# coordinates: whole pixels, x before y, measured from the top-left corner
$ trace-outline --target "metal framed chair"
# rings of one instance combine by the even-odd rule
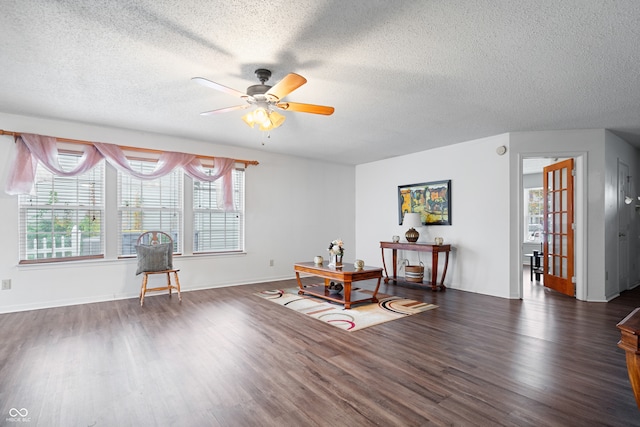
[[[169,297],[173,296],[171,291],[176,289],[180,303],[182,300],[181,295],[180,284],[178,276],[178,269],[173,269],[173,251],[174,247],[172,237],[167,233],[160,231],[148,231],[141,234],[137,239],[136,248],[138,263],[136,275],[143,274],[143,279],[140,294],[140,305],[143,306],[145,296],[147,292],[163,291],[168,290]],[[149,275],[165,274],[167,281],[166,286],[148,288],[147,286]],[[172,283],[171,276],[173,273],[174,283]]]

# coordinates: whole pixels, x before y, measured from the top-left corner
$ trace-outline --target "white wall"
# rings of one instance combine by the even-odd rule
[[[398,224],[398,206],[397,187],[401,185],[451,179],[451,226],[430,226],[421,228],[419,241],[433,241],[433,237],[440,236],[454,247],[445,283],[448,287],[502,297],[509,297],[509,273],[508,266],[517,255],[509,252],[509,155],[496,155],[496,148],[503,145],[509,146],[508,134],[496,136],[356,166],[356,255],[370,265],[382,266],[380,241],[390,241],[392,235],[404,236],[406,229]],[[398,258],[416,260],[419,253],[403,251]],[[429,268],[431,258],[422,254],[421,258]],[[389,253],[387,267],[391,270]]]
[[[638,267],[638,255],[640,251],[640,241],[638,233],[638,222],[640,218],[636,213],[635,208],[639,188],[636,184],[638,177],[639,166],[637,150],[626,142],[610,132],[605,133],[605,162],[607,172],[605,182],[605,211],[606,225],[605,234],[606,238],[605,249],[605,268],[608,273],[605,294],[608,299],[618,296],[619,292],[627,289],[620,289],[618,277],[619,277],[618,220],[618,162],[622,161],[629,166],[629,174],[631,178],[631,191],[629,195],[636,200],[630,205],[623,206],[631,212],[631,228],[628,233],[629,243],[629,277],[631,286],[637,285],[640,280],[640,271]]]
[[[527,157],[576,157],[584,180],[578,183],[577,251],[580,258],[576,267],[579,284],[578,298],[591,301],[607,301],[617,296],[616,263],[614,252],[617,230],[610,226],[616,193],[610,189],[617,177],[617,158],[629,159],[634,191],[639,188],[638,151],[605,130],[526,132],[500,135],[353,167],[270,154],[267,146],[251,150],[160,135],[4,114],[0,114],[0,129],[218,156],[257,160],[261,163],[246,170],[246,254],[236,255],[177,257],[176,266],[181,269],[181,282],[186,290],[259,282],[293,277],[292,264],[325,254],[329,241],[340,236],[346,243],[346,261],[361,258],[369,265],[382,266],[379,243],[395,234],[403,236],[406,230],[398,224],[397,187],[401,185],[448,179],[452,180],[452,226],[422,227],[420,241],[431,241],[439,235],[454,246],[446,281],[448,287],[507,298],[520,298],[522,285],[521,264],[522,197],[521,158]],[[0,192],[0,279],[12,279],[12,290],[0,292],[0,312],[137,297],[141,278],[135,276],[135,260],[110,259],[50,265],[18,266],[17,199]],[[12,138],[3,136],[0,141],[0,186],[4,188],[7,169],[13,154]],[[399,255],[414,262],[420,257],[428,267],[430,257],[408,251]],[[637,263],[633,258],[632,281],[640,281]],[[508,147],[507,155],[497,156],[495,149],[503,144]],[[633,236],[640,241],[637,223]],[[637,243],[632,251],[635,258],[639,253]]]
[[[604,129],[590,130],[527,132],[506,134],[357,166],[356,171],[356,222],[357,256],[370,264],[382,266],[379,244],[380,240],[389,240],[393,234],[403,235],[405,230],[397,223],[397,186],[435,180],[452,179],[452,226],[429,226],[420,241],[432,240],[436,235],[443,236],[455,249],[446,282],[452,288],[508,298],[522,298],[522,232],[523,226],[522,159],[530,157],[575,157],[578,174],[576,181],[576,298],[590,301],[608,301],[617,296],[617,230],[612,210],[616,207],[617,158],[630,158],[631,176],[638,176],[638,152],[628,144]],[[632,250],[632,282],[640,281],[636,259],[638,252],[637,243]],[[494,151],[500,144],[508,147],[507,155],[499,156]],[[415,253],[400,254],[399,258],[415,259]],[[636,223],[634,236],[640,241],[640,231]]]
[[[355,216],[354,167],[272,154],[268,152],[268,145],[251,150],[160,135],[4,114],[0,114],[0,129],[158,149],[260,161],[259,166],[248,166],[246,173],[246,255],[184,256],[175,258],[175,266],[181,269],[180,278],[183,291],[250,283],[294,277],[292,263],[312,259],[314,255],[325,255],[330,240],[340,237],[345,241],[347,262],[355,259],[355,232],[353,227]],[[138,297],[141,277],[135,277],[135,260],[111,259],[41,265],[18,265],[18,217],[17,198],[0,191],[0,235],[4,239],[0,248],[0,279],[12,279],[12,290],[0,291],[0,313],[55,306]],[[7,169],[13,157],[13,137],[1,136],[0,142],[0,188],[5,189]],[[113,224],[115,219],[107,218],[107,224]],[[275,144],[278,136],[275,132],[272,138]],[[268,266],[272,258],[275,266]]]

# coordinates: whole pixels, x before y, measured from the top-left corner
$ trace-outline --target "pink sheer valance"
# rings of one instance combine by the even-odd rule
[[[16,158],[10,169],[5,193],[13,195],[30,193],[33,187],[38,161],[52,174],[63,176],[75,176],[86,172],[92,168],[104,158],[109,163],[119,170],[140,179],[149,180],[161,177],[169,173],[179,166],[186,174],[195,180],[211,182],[222,178],[222,205],[225,210],[233,210],[233,189],[232,172],[235,166],[235,159],[216,157],[212,174],[208,175],[203,168],[200,160],[195,155],[176,152],[162,152],[155,168],[151,173],[145,174],[133,170],[123,151],[118,145],[101,143],[95,143],[83,145],[83,154],[76,168],[70,171],[63,171],[58,162],[58,151],[56,138],[31,134],[23,134],[16,137]]]

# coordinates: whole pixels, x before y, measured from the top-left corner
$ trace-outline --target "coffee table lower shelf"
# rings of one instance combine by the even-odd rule
[[[305,288],[298,291],[299,296],[305,294],[315,296],[323,299],[341,304],[355,304],[365,302],[371,302],[376,303],[378,301],[375,295],[359,291],[351,290],[351,298],[348,302],[343,294],[344,290],[339,293],[334,292],[325,287],[316,287],[320,289],[309,289]]]

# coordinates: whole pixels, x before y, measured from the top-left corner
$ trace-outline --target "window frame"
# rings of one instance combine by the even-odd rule
[[[53,263],[105,258],[106,243],[105,224],[106,162],[103,160],[90,170],[81,175],[65,177],[51,173],[38,162],[36,169],[36,177],[40,176],[44,182],[51,182],[48,199],[44,203],[37,199],[45,197],[38,195],[39,187],[50,187],[40,184],[37,177],[31,194],[18,195],[18,220],[19,238],[18,265]],[[29,231],[31,222],[28,217],[31,210],[40,211],[35,217],[42,216],[44,212],[50,212],[50,231]],[[54,256],[59,253],[82,251],[84,243],[82,239],[83,228],[92,228],[97,227],[97,234],[91,231],[88,232],[87,243],[92,253],[95,246],[91,239],[99,237],[98,252],[82,255]],[[79,160],[84,153],[74,150],[60,149],[58,161],[64,169],[72,169],[77,162],[70,162],[71,157]],[[57,219],[62,216],[74,218],[75,225],[69,230],[55,231]],[[98,203],[92,204],[85,204],[80,196],[81,191],[80,187],[84,187],[90,182],[93,186],[89,199]],[[40,249],[40,239],[42,234],[49,234],[51,239],[42,240],[43,249]],[[50,249],[53,256],[38,258],[39,253],[47,254],[46,249]],[[65,201],[59,202],[57,188],[65,191],[61,197]],[[76,196],[74,203],[70,204],[68,196],[74,192]],[[28,233],[36,233],[39,237],[32,239],[28,237]],[[29,242],[35,241],[35,248],[30,248]],[[86,211],[86,215],[80,220],[82,211]],[[70,246],[65,245],[68,234]],[[59,211],[66,212],[60,216],[56,215]],[[35,258],[29,258],[35,251]],[[99,184],[96,191],[95,183]],[[99,223],[93,223],[97,219]]]
[[[117,258],[136,257],[135,245],[138,237],[142,232],[155,230],[163,231],[172,236],[174,247],[174,255],[181,255],[184,227],[184,199],[183,194],[185,175],[183,169],[177,168],[165,176],[149,180],[140,179],[118,170],[116,174],[117,220]],[[129,205],[123,206],[122,201],[124,197],[121,192],[123,188],[122,179],[127,181],[131,188],[139,187],[142,193],[141,197],[153,191],[155,186],[159,191],[159,195],[151,199],[148,206],[133,206]],[[146,158],[138,156],[128,158],[130,165],[135,168],[138,172],[149,173],[154,169],[157,163],[157,158]],[[123,223],[123,219],[129,213],[139,213],[141,229],[126,232]],[[166,213],[177,216],[176,225],[168,228],[162,225]],[[151,226],[152,221],[144,222],[145,213],[147,217],[158,216],[160,223],[156,226]],[[164,206],[166,202],[177,203],[173,206]],[[169,192],[169,198],[163,197]]]
[[[245,169],[237,167],[232,170],[233,184],[233,198],[234,210],[230,211],[225,211],[217,206],[221,203],[218,197],[221,189],[219,180],[213,182],[193,180],[191,184],[193,203],[192,201],[191,224],[193,231],[192,235],[193,241],[191,250],[194,255],[207,254],[235,253],[244,252],[245,222]],[[217,244],[224,246],[222,249],[215,249],[210,246],[205,249],[198,248],[200,241],[200,230],[197,230],[197,224],[202,223],[196,217],[208,215],[222,215],[225,222],[228,217],[235,217],[237,220],[237,227],[236,234],[232,237],[227,238],[226,234],[228,232],[225,226],[225,237]],[[197,191],[196,187],[202,184],[207,185],[210,194],[212,187],[215,187],[216,194],[215,198],[209,197],[211,204],[215,201],[217,207],[207,206],[196,206],[199,202],[203,203],[203,198],[197,196]],[[209,167],[204,166],[205,172],[209,175],[214,171]],[[236,246],[232,248],[228,248],[229,242],[237,242]],[[207,230],[210,234],[216,231]]]
[[[543,236],[544,204],[543,187],[524,188],[524,231],[524,241],[527,243],[542,243]],[[539,193],[538,197],[532,202],[532,193],[535,192]],[[536,230],[531,231],[531,226],[535,226]],[[533,221],[536,217],[540,221]],[[539,212],[536,214],[533,212]]]

